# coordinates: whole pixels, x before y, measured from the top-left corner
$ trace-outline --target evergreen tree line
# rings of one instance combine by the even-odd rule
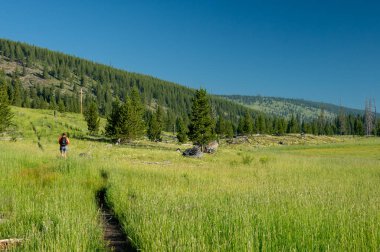
[[[299,116],[292,115],[290,119],[286,119],[282,117],[268,117],[262,114],[253,114],[247,113],[239,119],[237,126],[230,122],[224,120],[223,117],[219,117],[217,124],[217,133],[227,136],[232,136],[234,131],[238,135],[263,134],[271,134],[280,135],[292,133],[298,133],[320,135],[366,135],[365,127],[366,120],[365,115],[341,114],[334,119],[333,120],[324,118],[323,109],[318,118],[311,121],[302,121]],[[370,135],[380,136],[380,119],[378,119],[373,122],[373,130]]]
[[[6,78],[6,73],[2,70],[0,70],[0,76],[3,80],[7,90],[8,100],[10,105],[28,108],[41,109],[48,109],[57,110],[61,112],[72,112],[79,113],[80,111],[79,94],[73,95],[67,94],[63,92],[63,89],[59,88],[43,86],[43,88],[39,83],[35,86],[24,87],[16,71],[12,75],[10,78]]]
[[[164,123],[162,119],[163,111],[159,105],[155,111],[146,113],[137,88],[133,88],[130,95],[126,94],[126,102],[121,102],[117,99],[113,104],[111,115],[108,117],[105,134],[110,137],[117,138],[123,142],[131,141],[142,137],[146,134],[151,141],[162,141],[161,135]],[[212,113],[210,101],[204,89],[196,90],[192,103],[189,127],[184,123],[181,117],[177,118],[176,124],[177,132],[177,137],[179,142],[186,142],[189,138],[193,143],[202,147],[206,146],[210,141],[216,138],[215,123]],[[84,114],[90,131],[91,126],[97,121],[97,110],[90,109]]]
[[[364,116],[358,115],[346,115],[342,113],[334,120],[325,120],[323,109],[320,115],[316,120],[309,122],[301,122],[300,118],[294,115],[288,120],[281,118],[275,118],[267,117],[263,114],[252,114],[247,112],[236,124],[222,116],[214,117],[212,110],[212,106],[204,88],[196,91],[192,103],[190,121],[187,125],[182,118],[178,117],[175,125],[177,138],[179,142],[185,142],[189,139],[200,146],[204,146],[210,141],[217,137],[222,138],[229,138],[239,135],[264,134],[270,134],[281,135],[287,133],[303,133],[319,135],[364,135]],[[110,137],[118,138],[128,141],[144,136],[146,134],[151,141],[161,141],[161,134],[164,129],[163,110],[158,106],[154,112],[145,111],[138,89],[134,88],[130,95],[126,95],[127,99],[125,103],[118,100],[114,102],[111,115],[107,118],[106,135]],[[380,120],[377,120],[372,135],[380,135]],[[93,109],[93,113],[97,113],[96,109]]]

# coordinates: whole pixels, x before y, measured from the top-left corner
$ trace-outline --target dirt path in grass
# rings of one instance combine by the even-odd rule
[[[132,245],[122,227],[119,221],[114,214],[113,210],[111,209],[106,200],[107,189],[103,188],[97,192],[96,196],[99,208],[101,211],[102,221],[104,233],[104,239],[110,251],[114,251],[118,252],[125,251],[137,251]]]

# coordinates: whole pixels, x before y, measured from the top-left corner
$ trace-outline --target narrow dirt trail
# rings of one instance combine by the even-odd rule
[[[107,189],[103,188],[97,192],[96,196],[99,208],[101,210],[101,214],[104,233],[104,239],[110,251],[114,251],[118,252],[125,251],[137,251],[132,245],[126,234],[123,229],[119,221],[114,214],[113,210],[111,209],[106,200]]]

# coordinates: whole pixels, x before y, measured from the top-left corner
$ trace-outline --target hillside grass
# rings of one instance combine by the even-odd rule
[[[144,251],[287,251],[291,250],[314,251],[377,251],[380,247],[380,187],[380,138],[340,137],[329,138],[308,136],[303,141],[297,134],[278,138],[271,136],[253,136],[248,143],[231,145],[223,144],[217,153],[200,159],[183,158],[175,149],[188,147],[169,143],[149,143],[145,139],[133,145],[117,146],[95,141],[84,141],[72,137],[68,160],[59,159],[57,138],[60,133],[73,130],[82,134],[86,134],[86,126],[81,116],[76,114],[59,114],[54,118],[53,111],[45,111],[14,108],[17,128],[24,136],[15,142],[0,141],[0,203],[0,239],[11,238],[25,238],[21,246],[14,248],[20,251],[101,251],[105,249],[95,195],[101,187],[107,186],[107,200],[114,209],[135,246]],[[109,176],[106,186],[100,176],[102,172]],[[30,123],[35,126],[40,135],[39,141]],[[276,144],[281,139],[286,145]],[[38,147],[38,141],[42,144],[43,149]]]

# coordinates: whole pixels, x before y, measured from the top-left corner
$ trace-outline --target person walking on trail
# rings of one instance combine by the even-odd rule
[[[60,150],[61,156],[62,157],[66,158],[68,149],[68,146],[70,143],[69,139],[66,134],[67,133],[63,133],[61,137],[60,137],[58,141],[60,146]]]

